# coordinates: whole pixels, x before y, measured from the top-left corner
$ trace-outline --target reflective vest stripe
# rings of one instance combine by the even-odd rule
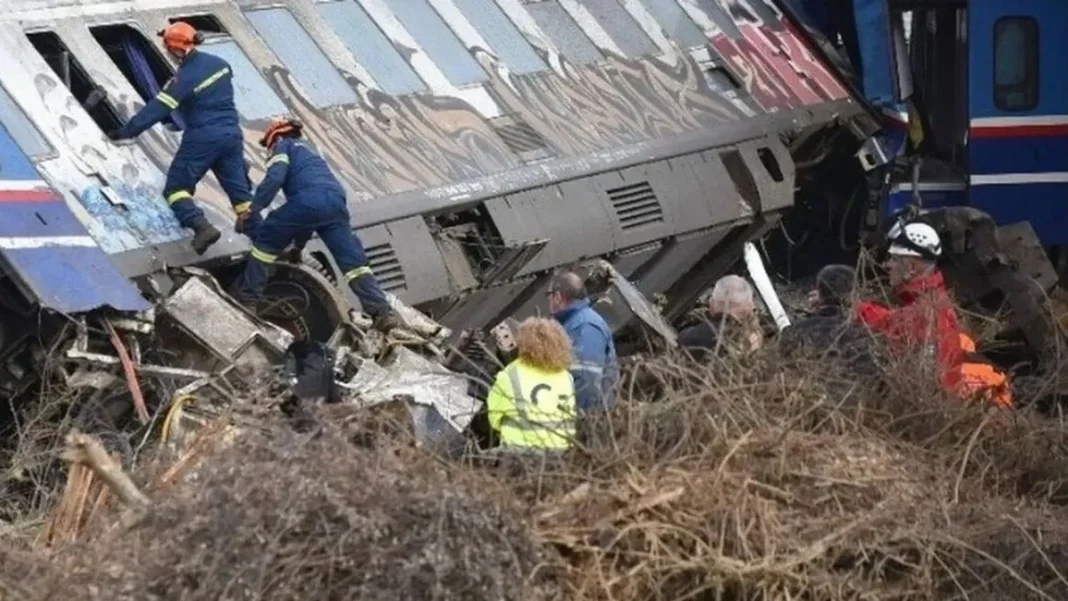
[[[505,427],[512,428],[524,434],[545,435],[542,443],[534,445],[524,445],[544,448],[565,448],[569,446],[567,441],[575,436],[575,424],[573,419],[558,419],[544,420],[532,419],[530,415],[530,408],[520,378],[518,365],[512,364],[505,371],[512,389],[511,394],[518,416],[505,416],[502,420],[502,435]],[[508,446],[512,444],[502,436],[502,445]]]
[[[219,81],[221,78],[230,73],[230,68],[223,68],[210,76],[204,80],[194,88],[194,93],[199,93]]]

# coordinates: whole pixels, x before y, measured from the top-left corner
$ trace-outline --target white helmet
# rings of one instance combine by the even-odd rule
[[[941,255],[941,242],[937,231],[931,226],[925,223],[918,222],[904,223],[899,222],[894,224],[887,236],[890,242],[889,254],[893,256],[910,256],[933,260]]]

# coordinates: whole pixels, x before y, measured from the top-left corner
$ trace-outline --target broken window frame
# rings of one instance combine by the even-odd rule
[[[152,42],[150,35],[138,21],[131,19],[103,23],[85,24],[90,35],[94,40],[109,57],[130,85],[138,94],[146,105],[156,94],[145,94],[140,88],[138,83],[130,78],[126,72],[111,55],[101,41],[97,38],[96,31],[103,28],[126,27],[140,35],[145,47],[167,71],[167,78],[160,82],[153,68],[153,76],[157,78],[157,84],[161,90],[176,72],[176,63],[160,50],[158,46]],[[160,124],[176,126],[170,113]],[[147,58],[148,62],[152,62],[152,58]]]
[[[64,85],[68,89],[68,93],[73,97],[103,134],[108,137],[112,144],[121,145],[133,144],[134,140],[114,140],[108,135],[123,126],[128,119],[123,117],[122,113],[115,107],[110,98],[106,97],[99,101],[92,110],[86,109],[83,102],[71,86],[76,75],[83,79],[93,89],[107,90],[93,79],[89,72],[85,69],[77,55],[71,51],[69,47],[58,32],[50,27],[30,27],[22,30],[23,34],[32,48],[38,55],[50,68],[52,72]],[[58,42],[60,50],[66,54],[65,58],[68,71],[68,78],[64,79],[63,75],[49,60],[34,42],[34,36],[51,35]],[[97,120],[95,113],[102,108],[112,119],[113,123],[107,128]]]
[[[172,25],[178,22],[183,21],[193,26],[196,30],[202,34],[206,42],[218,37],[233,37],[229,30],[217,16],[210,12],[198,12],[200,13],[184,14],[176,16],[168,17],[168,23]]]

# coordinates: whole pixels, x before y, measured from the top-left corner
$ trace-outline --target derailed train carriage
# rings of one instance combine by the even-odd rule
[[[838,155],[866,154],[864,143],[877,128],[873,115],[808,35],[765,0],[360,0],[117,1],[1,0],[0,30],[0,249],[0,398],[16,396],[40,378],[59,339],[77,341],[66,357],[84,359],[122,334],[88,327],[77,317],[103,312],[130,331],[146,331],[158,308],[217,358],[249,347],[220,335],[225,296],[219,291],[238,270],[250,243],[232,230],[232,209],[210,174],[195,194],[225,236],[202,257],[196,256],[161,195],[165,172],[180,139],[180,115],[129,142],[106,137],[163,86],[174,70],[154,33],[179,19],[205,33],[203,49],[231,63],[254,183],[263,176],[264,152],[255,143],[271,116],[289,113],[306,123],[305,136],[327,157],[347,188],[354,222],[386,290],[456,331],[479,329],[544,308],[544,288],[551,268],[602,256],[647,295],[664,294],[666,318],[680,317],[709,283],[736,260],[743,244],[769,230],[794,203],[795,187],[821,185],[797,173]],[[304,268],[282,268],[272,285],[276,295],[297,294],[303,301],[275,322],[292,333],[323,338],[344,318],[343,301],[358,302],[338,286],[337,268],[314,239]],[[863,178],[863,159],[833,174],[837,178]],[[142,362],[139,348],[126,349],[123,364]],[[203,268],[213,277],[190,275],[187,267]],[[635,319],[622,318],[612,327],[626,329]]]

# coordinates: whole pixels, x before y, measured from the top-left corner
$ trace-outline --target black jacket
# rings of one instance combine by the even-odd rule
[[[745,338],[748,331],[744,324],[729,316],[722,314],[712,314],[698,324],[685,328],[679,332],[678,341],[680,348],[690,355],[695,360],[702,361],[709,358],[714,351],[718,351],[717,355],[724,356],[740,350],[743,355],[745,350],[750,348],[750,342]]]
[[[842,308],[835,306],[823,306],[810,316],[802,319],[783,330],[780,336],[779,347],[784,356],[791,357],[803,354],[845,361],[845,366],[862,375],[873,375],[877,373],[873,353],[875,349],[873,338],[864,326],[850,321]]]

